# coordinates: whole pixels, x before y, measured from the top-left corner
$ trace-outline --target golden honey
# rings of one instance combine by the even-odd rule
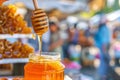
[[[24,80],[64,80],[64,67],[60,61],[60,57],[57,55],[58,56],[54,55],[52,54],[54,53],[49,53],[48,51],[48,55],[43,55],[43,52],[41,56],[40,55],[32,54],[33,55],[29,58],[29,62],[25,65],[24,69],[25,71]]]

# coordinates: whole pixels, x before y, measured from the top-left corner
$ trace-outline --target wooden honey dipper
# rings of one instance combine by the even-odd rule
[[[42,46],[42,35],[46,32],[47,32],[49,28],[48,19],[48,18],[44,10],[40,9],[39,9],[38,5],[38,1],[37,0],[33,0],[34,5],[35,9],[33,12],[32,18],[32,22],[33,28],[35,32],[38,36],[39,42],[39,46],[41,49]],[[42,49],[39,50],[43,51],[42,50]]]

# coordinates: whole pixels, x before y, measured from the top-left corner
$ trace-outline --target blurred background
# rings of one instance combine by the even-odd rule
[[[69,75],[73,80],[120,80],[120,8],[120,0],[38,0],[39,4],[39,7],[45,10],[49,18],[49,31],[43,35],[42,43],[43,41],[42,51],[47,52],[58,52],[61,54],[62,58],[61,58],[63,63],[66,67],[65,72],[65,74]],[[18,8],[18,13],[20,13],[28,23],[28,26],[32,27],[31,22],[31,18],[33,7],[32,0],[10,0],[6,2],[5,1],[5,5],[11,4],[15,4]],[[38,44],[37,40],[30,39],[26,41],[33,46],[37,52],[38,48]],[[19,74],[15,73],[12,71],[10,72],[12,73],[7,75],[23,75],[23,73]],[[14,72],[20,72],[17,67]],[[14,68],[13,64],[11,64],[11,70]],[[1,75],[5,75],[8,73],[4,74],[1,73]]]

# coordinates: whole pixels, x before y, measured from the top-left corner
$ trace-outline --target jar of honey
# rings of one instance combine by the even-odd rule
[[[48,52],[44,52],[46,53],[42,53],[41,55],[37,54],[30,54],[29,58],[29,62],[25,65],[24,69],[25,71],[24,70],[25,74],[24,72],[25,76],[24,74],[24,80],[64,80],[64,67],[65,69],[64,65],[60,62],[60,54],[58,54],[55,52],[56,53],[50,52],[52,53]]]

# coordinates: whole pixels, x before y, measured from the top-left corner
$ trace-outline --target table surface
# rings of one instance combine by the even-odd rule
[[[65,75],[65,79],[63,80],[72,80],[69,76]],[[14,78],[11,76],[5,78],[8,78],[8,80],[12,80]]]

